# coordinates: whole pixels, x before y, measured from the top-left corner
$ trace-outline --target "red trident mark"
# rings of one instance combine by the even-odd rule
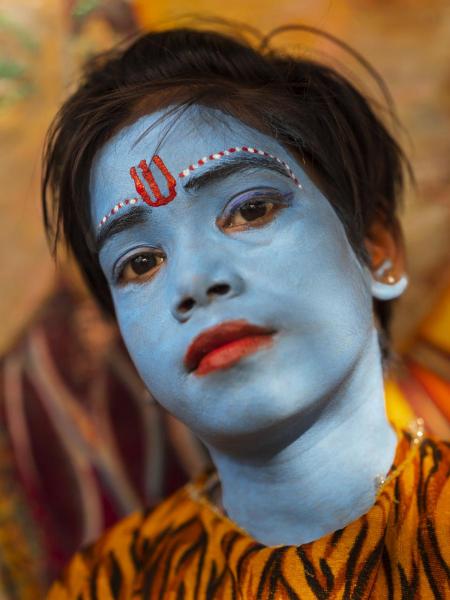
[[[146,203],[151,206],[160,206],[170,203],[176,196],[176,180],[169,171],[163,161],[158,155],[154,155],[151,160],[159,169],[166,179],[168,187],[168,192],[167,197],[163,195],[148,166],[146,160],[141,160],[138,166],[141,170],[143,176],[147,182],[156,201],[152,201],[139,176],[135,167],[131,167],[130,174],[134,181],[135,187],[137,192]]]

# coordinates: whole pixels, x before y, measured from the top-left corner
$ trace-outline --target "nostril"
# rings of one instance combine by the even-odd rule
[[[219,283],[211,285],[207,290],[206,295],[203,293],[198,295],[186,296],[176,306],[176,312],[178,316],[185,315],[191,312],[196,305],[202,306],[208,303],[216,297],[219,296],[225,296],[229,294],[232,288],[228,283]]]
[[[229,284],[224,283],[220,283],[214,285],[209,288],[207,294],[208,296],[217,295],[224,295],[228,293],[229,293],[230,289],[231,289]]]
[[[186,298],[185,300],[180,303],[178,307],[178,311],[181,313],[185,313],[189,311],[194,307],[195,301],[191,298]]]

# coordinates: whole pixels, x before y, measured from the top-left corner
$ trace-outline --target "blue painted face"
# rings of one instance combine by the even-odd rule
[[[373,335],[372,301],[367,278],[348,241],[342,225],[330,204],[294,159],[277,141],[213,109],[194,107],[182,115],[170,129],[159,112],[142,118],[113,137],[96,157],[91,176],[92,220],[95,225],[120,201],[136,197],[139,202],[121,207],[97,232],[103,238],[100,253],[101,266],[109,283],[122,335],[141,376],[156,399],[208,443],[219,447],[259,438],[261,433],[279,435],[287,422],[313,413],[332,397],[334,392],[348,377]],[[195,337],[211,327],[238,319],[274,332],[271,342],[233,359],[228,367],[212,370],[201,376],[185,367],[185,355]],[[129,169],[146,160],[163,197],[169,194],[168,180],[150,160],[156,153],[176,180],[175,197],[165,204],[151,208],[138,195]],[[260,154],[238,153],[205,163],[183,178],[178,173],[205,156],[236,146],[256,147],[288,163],[303,186],[301,190],[279,161]],[[150,187],[144,182],[149,197],[155,198]]]

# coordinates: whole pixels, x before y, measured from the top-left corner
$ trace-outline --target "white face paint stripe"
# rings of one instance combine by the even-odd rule
[[[113,207],[101,220],[98,224],[99,229],[104,225],[111,216],[117,213],[120,209],[124,208],[129,205],[133,205],[141,201],[137,198],[129,198],[113,206]]]
[[[202,166],[206,163],[213,160],[219,160],[226,156],[236,153],[244,152],[253,154],[257,154],[271,158],[283,166],[289,176],[297,186],[299,189],[303,189],[301,184],[288,164],[279,158],[263,150],[261,150],[251,147],[244,146],[242,147],[233,147],[226,150],[217,152],[199,159],[196,163],[193,163],[181,171],[178,176],[179,179],[187,177],[191,173]],[[111,216],[115,214],[121,209],[129,205],[135,204],[141,200],[138,198],[130,198],[116,204],[101,220],[98,224],[99,229],[104,225]]]
[[[265,151],[250,147],[244,146],[242,147],[232,147],[227,150],[214,153],[208,157],[204,157],[186,168],[179,173],[178,177],[183,178],[189,175],[194,170],[206,163],[208,161],[215,160],[219,160],[224,157],[234,153],[245,152],[255,154],[257,154],[268,157],[276,161],[284,167],[289,176],[301,190],[302,186],[287,163],[279,158]]]

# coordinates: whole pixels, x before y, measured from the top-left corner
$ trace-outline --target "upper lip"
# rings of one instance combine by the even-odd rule
[[[221,323],[204,331],[193,340],[188,348],[184,358],[184,366],[190,373],[197,368],[202,358],[211,351],[223,345],[238,339],[252,335],[264,335],[273,334],[275,330],[252,324],[244,320],[234,320]]]

